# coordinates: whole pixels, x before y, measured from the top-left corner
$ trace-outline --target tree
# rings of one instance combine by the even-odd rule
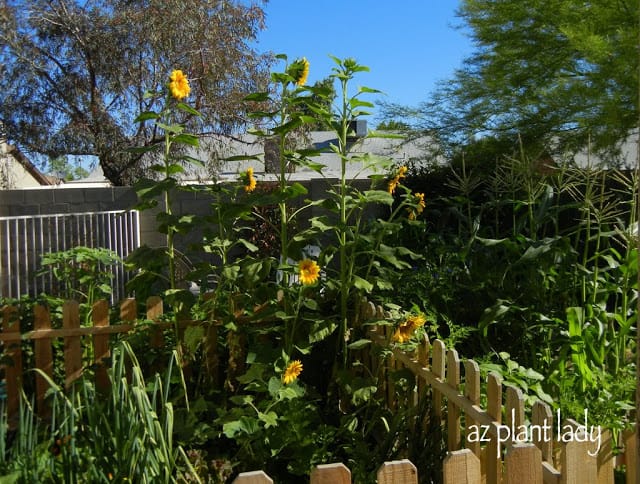
[[[419,117],[424,127],[439,129],[442,139],[457,140],[488,134],[513,140],[519,135],[524,144],[552,139],[563,147],[577,149],[590,142],[594,150],[612,149],[637,126],[638,80],[638,2],[634,0],[503,0],[462,0],[458,16],[466,22],[476,49],[456,73],[452,81],[441,84],[431,101],[424,103],[416,109],[388,109],[388,116],[414,115]]]
[[[93,155],[98,157],[105,176],[116,185],[132,183],[142,172],[141,155],[127,150],[134,146],[146,146],[157,142],[151,123],[132,123],[138,113],[157,108],[158,98],[145,96],[146,91],[158,92],[167,82],[171,69],[180,69],[189,75],[192,90],[189,100],[204,116],[189,120],[191,133],[228,133],[243,126],[245,109],[241,101],[248,93],[263,90],[268,81],[269,57],[257,54],[250,45],[264,25],[264,12],[258,4],[227,0],[200,0],[189,2],[178,0],[58,0],[4,1],[0,6],[0,73],[3,78],[3,88],[0,94],[0,121],[4,123],[8,138],[26,150],[55,159],[62,155]]]

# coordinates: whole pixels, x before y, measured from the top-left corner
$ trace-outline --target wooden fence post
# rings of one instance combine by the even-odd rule
[[[506,477],[506,484],[543,484],[542,461],[542,455],[540,450],[534,444],[526,443],[516,443],[510,447],[505,457]]]
[[[443,463],[443,470],[444,484],[481,484],[482,480],[480,459],[469,449],[463,449],[448,453]]]
[[[538,428],[550,430],[549,434],[543,431],[533,433],[532,438],[533,443],[541,450],[542,460],[553,465],[553,418],[551,408],[547,404],[537,400],[532,407],[532,424]]]
[[[65,388],[68,389],[72,384],[82,373],[82,350],[81,337],[77,335],[64,336],[64,351],[65,373]],[[69,300],[64,302],[63,307],[63,329],[76,329],[80,327],[79,303],[77,301]]]
[[[515,443],[521,443],[516,440],[520,433],[519,431],[524,424],[524,398],[522,392],[519,388],[507,387],[505,400],[506,424],[509,428],[515,430],[515,435],[510,435],[511,439],[507,444],[508,448]],[[528,435],[522,435],[524,443],[528,440]],[[526,434],[526,427],[524,427],[525,433]]]
[[[624,447],[625,451],[626,477],[626,483],[631,484],[635,484],[638,479],[637,445],[636,433],[639,430],[635,428],[635,432],[629,431],[625,431],[623,434]]]
[[[445,352],[446,352],[444,343],[440,340],[436,339],[433,344],[432,349],[432,371],[435,377],[443,381],[445,374]],[[433,403],[435,416],[441,418],[442,416],[442,395],[440,391],[434,389],[433,394]]]
[[[262,471],[254,471],[250,472],[240,473],[234,480],[232,484],[273,484],[273,480],[265,473]]]
[[[163,313],[163,302],[161,298],[157,296],[152,296],[147,299],[146,304],[147,318],[156,322]],[[162,329],[156,327],[152,329],[150,345],[155,348],[160,348],[163,346],[164,340]]]
[[[478,364],[473,360],[467,360],[465,363],[465,395],[474,405],[479,406],[481,397],[480,372]],[[479,458],[480,458],[481,447],[479,439],[477,439],[472,442],[467,441],[465,445]],[[465,417],[466,427],[466,436],[468,436],[472,428],[478,428],[479,423],[468,415]]]
[[[597,456],[597,471],[598,473],[597,484],[614,484],[614,473],[615,461],[613,453],[613,438],[610,430],[606,429],[602,430],[601,439],[601,446]]]
[[[93,334],[93,344],[94,354],[96,389],[103,392],[109,389],[109,380],[105,364],[110,356],[109,334]],[[109,326],[109,303],[105,300],[101,300],[94,303],[92,310],[92,319],[94,327],[101,328]]]
[[[53,378],[53,361],[52,338],[37,338],[34,343],[35,368],[37,368],[50,378]],[[45,401],[45,395],[49,385],[45,379],[37,372],[35,378],[37,411],[42,416],[48,415],[49,408]],[[47,330],[51,329],[49,308],[38,304],[34,308],[34,328],[36,331],[41,330]]]
[[[486,468],[482,470],[486,475],[486,480],[487,484],[501,484],[502,480],[502,475],[500,455],[501,444],[498,439],[498,436],[492,436],[485,449],[485,457],[484,461]],[[502,420],[502,385],[500,376],[493,372],[488,375],[487,388],[487,412],[494,422],[500,424]]]
[[[561,454],[561,484],[596,484],[597,480],[597,460],[595,456],[591,457],[588,453],[593,452],[592,445],[584,436],[585,442],[572,437],[570,441],[562,443]],[[574,433],[578,432],[577,425],[574,421],[568,419],[564,425],[558,423],[562,428],[559,430],[561,437],[564,433],[564,429],[568,427],[572,427]]]
[[[377,473],[377,484],[418,484],[418,476],[416,467],[407,459],[397,461],[385,462],[379,469]]]
[[[22,360],[21,339],[5,342],[7,350],[7,356],[10,360],[8,364],[4,366],[6,385],[5,389],[7,397],[7,413],[10,418],[18,414],[23,369],[22,366]],[[18,310],[15,306],[4,306],[2,313],[2,329],[4,333],[21,334]]]
[[[447,400],[447,439],[448,451],[459,450],[461,444],[460,419],[460,408],[450,399]],[[457,391],[459,390],[460,380],[460,362],[458,354],[454,348],[447,351],[447,364],[446,377],[449,387]]]
[[[351,484],[351,472],[343,463],[332,463],[334,464],[319,465],[314,468],[311,474],[310,480],[310,484]]]

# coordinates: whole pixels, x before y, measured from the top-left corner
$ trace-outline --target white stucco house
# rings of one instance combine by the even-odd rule
[[[11,189],[34,188],[45,186],[51,186],[56,184],[56,180],[43,174],[17,147],[10,145],[4,140],[0,138],[0,189]]]

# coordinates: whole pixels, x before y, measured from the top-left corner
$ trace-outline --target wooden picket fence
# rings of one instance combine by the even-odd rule
[[[418,484],[418,474],[415,466],[408,460],[403,460],[393,461],[382,464],[378,470],[376,476],[377,484]],[[316,466],[313,470],[310,476],[310,484],[352,484],[350,469],[341,463],[335,463]],[[263,471],[254,471],[239,474],[235,479],[232,484],[273,484],[274,481]]]
[[[24,369],[23,364],[22,341],[28,340],[33,341],[34,367],[53,379],[54,357],[52,344],[54,339],[60,338],[64,339],[64,363],[65,377],[64,384],[67,388],[83,374],[83,337],[92,339],[96,386],[101,389],[108,388],[109,384],[107,369],[109,365],[110,350],[109,337],[114,334],[131,332],[134,328],[133,322],[137,317],[137,302],[133,299],[125,299],[120,306],[120,319],[124,324],[110,325],[109,314],[109,303],[105,300],[97,301],[92,308],[91,317],[93,326],[81,327],[79,304],[75,301],[66,301],[63,305],[63,315],[62,328],[53,329],[49,309],[42,305],[34,305],[34,330],[21,334],[18,308],[14,306],[6,306],[2,308],[2,315],[0,339],[5,349],[5,355],[11,362],[3,366],[7,399],[6,403],[8,416],[15,416],[18,411]],[[45,397],[49,384],[43,374],[35,373],[35,403],[39,413],[47,413]],[[155,322],[163,313],[163,303],[161,297],[150,297],[146,304],[146,319]],[[155,323],[151,330],[150,347],[162,347],[163,343],[162,331],[170,323]]]
[[[611,431],[601,430],[599,452],[592,457],[589,453],[595,454],[597,430],[582,422],[562,418],[543,402],[538,401],[529,409],[530,421],[525,421],[525,399],[519,388],[507,387],[504,393],[500,376],[494,373],[489,374],[486,383],[486,408],[481,407],[481,378],[478,364],[472,360],[466,360],[462,366],[456,349],[446,349],[443,341],[435,340],[432,344],[426,337],[414,355],[392,346],[392,357],[387,365],[387,372],[403,367],[408,369],[417,377],[416,404],[421,387],[427,386],[431,388],[435,416],[446,429],[448,451],[443,466],[444,484],[522,484],[535,483],[556,484],[614,484],[614,467],[626,465],[625,482],[636,484],[637,467],[636,452],[637,437],[634,432],[625,432],[622,437],[623,451],[615,456]],[[363,306],[361,318],[365,320],[387,319],[389,315],[380,307],[367,302]],[[389,326],[375,326],[370,332],[370,337],[376,344],[388,347],[390,342]],[[390,378],[385,384],[391,396],[393,383]],[[530,442],[526,442],[521,431],[529,432]],[[464,366],[464,379],[460,367]]]
[[[622,436],[623,451],[615,457],[610,431],[602,431],[600,450],[595,458],[588,455],[594,450],[594,443],[588,440],[580,423],[569,419],[561,421],[562,428],[572,429],[577,437],[566,442],[559,442],[540,433],[532,437],[532,443],[523,443],[502,433],[506,430],[537,426],[550,429],[549,436],[556,436],[557,425],[549,405],[538,401],[529,409],[530,421],[525,421],[524,397],[520,390],[508,386],[504,392],[499,375],[489,374],[486,383],[486,409],[481,407],[480,371],[477,363],[472,360],[464,361],[464,379],[460,359],[455,349],[446,349],[442,341],[436,340],[432,343],[425,339],[414,355],[391,345],[392,357],[381,370],[388,375],[395,369],[406,367],[417,377],[418,385],[413,404],[417,404],[426,387],[430,388],[435,416],[446,429],[448,454],[443,463],[444,484],[518,484],[539,483],[614,484],[614,467],[624,464],[626,468],[626,482],[635,484],[637,471],[635,433],[627,433]],[[93,327],[81,327],[78,302],[68,301],[64,303],[62,328],[53,329],[48,308],[38,305],[34,306],[34,330],[21,335],[17,307],[5,306],[2,310],[0,341],[11,364],[4,364],[4,372],[9,416],[17,414],[23,371],[22,341],[33,340],[34,365],[49,377],[53,377],[54,359],[52,341],[60,337],[64,342],[65,386],[69,387],[83,372],[83,340],[91,339],[97,388],[108,388],[107,366],[110,355],[109,336],[118,333],[128,333],[137,327],[132,323],[137,317],[137,302],[129,298],[120,305],[120,324],[110,326],[108,302],[100,301],[93,306],[91,317]],[[407,460],[384,463],[378,472],[378,482],[401,484],[419,482],[415,466]],[[163,313],[162,299],[153,296],[147,301],[146,320],[155,321],[150,329],[150,347],[163,346],[162,330],[172,324],[157,322]],[[311,476],[311,483],[351,483],[350,471],[341,463],[316,467]],[[47,411],[45,394],[49,384],[40,374],[36,374],[35,383],[36,404],[39,411]],[[273,482],[261,471],[239,474],[234,482],[244,484]],[[380,319],[388,316],[381,308],[368,303],[363,305],[362,320]],[[389,346],[388,326],[378,326],[371,330],[371,339],[378,345]],[[384,384],[388,403],[394,405],[393,380],[389,377]],[[487,429],[481,439],[469,439],[478,428]],[[381,362],[371,361],[372,368]]]

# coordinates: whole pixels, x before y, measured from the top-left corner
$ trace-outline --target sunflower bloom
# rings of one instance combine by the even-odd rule
[[[256,180],[253,175],[254,171],[252,167],[249,167],[246,171],[243,176],[243,178],[245,182],[244,188],[245,192],[249,193],[255,190],[257,184]]]
[[[298,377],[301,373],[303,369],[303,366],[300,360],[295,360],[290,362],[284,372],[282,379],[285,385],[294,382]]]
[[[388,193],[393,194],[395,190],[400,182],[401,179],[405,178],[407,170],[407,166],[401,166],[396,174],[388,183]]]
[[[320,267],[316,262],[309,259],[305,259],[300,261],[298,265],[299,274],[299,278],[302,284],[307,285],[313,284],[318,280],[320,272]]]
[[[303,86],[306,84],[309,73],[309,67],[310,65],[306,58],[303,58],[295,63],[295,68],[296,66],[294,77],[296,79],[295,84],[298,86]]]
[[[170,79],[169,88],[172,95],[176,100],[181,100],[189,95],[191,90],[189,84],[188,80],[185,74],[180,70],[173,70],[170,75]]]
[[[403,343],[407,341],[412,337],[416,330],[424,325],[427,319],[421,314],[417,315],[413,315],[409,316],[406,320],[402,322],[393,334],[392,339],[394,342]]]
[[[411,208],[406,208],[409,212],[409,220],[415,220],[417,215],[419,215],[423,212],[426,207],[426,204],[424,198],[424,193],[415,193],[415,202],[417,202],[417,205],[415,209]]]

